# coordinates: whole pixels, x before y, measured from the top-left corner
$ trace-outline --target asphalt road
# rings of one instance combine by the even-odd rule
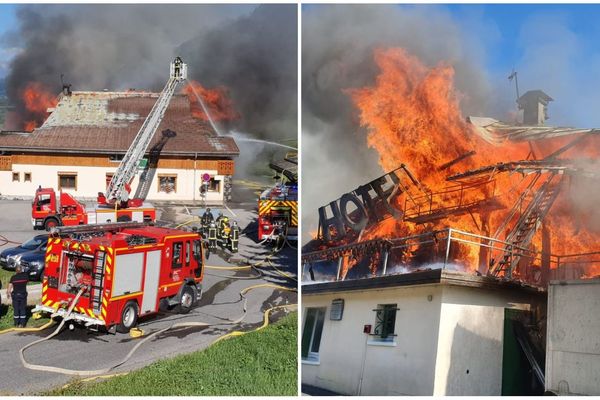
[[[297,303],[297,296],[295,292],[269,288],[258,288],[247,293],[247,314],[241,325],[233,326],[224,323],[241,317],[243,310],[239,292],[246,287],[263,283],[272,283],[292,288],[296,288],[296,282],[267,265],[261,268],[259,277],[255,270],[230,271],[206,269],[200,305],[187,315],[164,313],[141,320],[140,327],[147,334],[180,322],[193,321],[207,322],[214,325],[204,328],[188,328],[169,331],[142,345],[129,361],[110,372],[115,373],[139,368],[157,360],[205,348],[220,336],[232,330],[250,330],[262,324],[264,310],[277,305]],[[127,334],[110,334],[91,332],[80,328],[72,331],[66,329],[56,337],[27,350],[24,357],[31,363],[74,369],[88,370],[106,368],[121,360],[139,339],[133,339]],[[75,377],[55,373],[34,371],[24,368],[19,358],[19,349],[43,336],[49,335],[54,327],[42,332],[22,333],[8,333],[0,336],[0,395],[32,394],[65,384]],[[229,266],[248,261],[255,263],[270,255],[271,249],[257,243],[252,234],[255,229],[252,223],[256,218],[255,203],[249,202],[232,207],[231,214],[226,208],[222,211],[238,222],[245,232],[240,241],[240,252],[233,257],[226,252],[211,254],[205,265],[212,266]],[[24,241],[34,234],[29,221],[29,201],[0,200],[0,233],[11,240]],[[159,219],[176,225],[190,221],[203,210],[197,208],[178,206],[158,206],[161,212]],[[272,258],[274,265],[285,274],[297,278],[297,250],[288,246]],[[284,316],[284,310],[274,313],[272,320]],[[183,364],[182,373],[186,372]]]

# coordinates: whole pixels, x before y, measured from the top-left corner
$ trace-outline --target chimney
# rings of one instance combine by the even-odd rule
[[[548,119],[547,106],[550,101],[554,100],[541,90],[533,90],[527,92],[518,99],[517,101],[519,109],[523,111],[523,125],[530,126],[537,126],[544,125],[544,121]]]

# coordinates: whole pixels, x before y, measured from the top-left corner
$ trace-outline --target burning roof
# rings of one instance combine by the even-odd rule
[[[159,93],[141,92],[89,92],[83,91],[61,96],[56,106],[48,109],[50,114],[40,127],[30,133],[22,132],[3,132],[0,136],[0,149],[12,151],[22,150],[46,152],[46,151],[102,153],[110,154],[126,152],[149,112],[158,98]],[[189,98],[185,95],[174,95],[158,130],[159,132],[168,129],[176,132],[176,136],[169,140],[161,152],[166,155],[187,155],[238,156],[239,150],[233,138],[218,136],[208,123],[194,116]],[[160,140],[160,135],[155,135],[150,147]]]
[[[389,173],[364,185],[319,209],[319,230],[314,241],[304,247],[303,261],[309,264],[312,271],[320,265],[338,278],[376,276],[384,271],[413,271],[418,268],[453,268],[468,273],[484,274],[542,284],[553,276],[550,270],[572,271],[577,278],[600,273],[598,242],[600,231],[595,204],[600,196],[596,191],[600,157],[594,129],[555,128],[540,126],[510,126],[489,118],[471,118],[467,121],[461,116],[459,104],[461,96],[453,87],[453,68],[445,62],[430,68],[402,49],[377,49],[373,55],[380,70],[372,86],[346,90],[359,114],[360,125],[367,129],[367,145],[378,152],[380,167]]]

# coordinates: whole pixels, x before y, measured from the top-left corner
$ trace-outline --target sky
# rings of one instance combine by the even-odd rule
[[[0,80],[7,74],[10,60],[14,55],[16,53],[17,49],[7,47],[5,43],[2,42],[2,37],[6,32],[15,27],[17,22],[16,17],[16,5],[10,4],[0,4]]]

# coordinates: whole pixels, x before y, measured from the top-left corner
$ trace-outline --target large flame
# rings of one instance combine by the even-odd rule
[[[30,132],[41,125],[48,116],[48,108],[56,107],[58,100],[56,96],[52,94],[48,87],[38,82],[30,82],[25,87],[20,96],[25,108],[27,114],[23,122],[23,129]]]
[[[402,164],[407,164],[416,177],[435,195],[431,197],[432,208],[443,207],[459,200],[468,203],[494,196],[499,203],[497,207],[480,209],[476,212],[453,215],[420,225],[406,221],[387,220],[368,229],[361,235],[361,240],[386,237],[401,237],[434,229],[450,227],[490,237],[500,225],[522,192],[523,176],[519,174],[499,174],[491,183],[460,192],[446,192],[452,184],[445,179],[448,175],[501,162],[543,158],[573,138],[552,139],[531,143],[507,143],[501,146],[492,145],[476,134],[460,113],[460,101],[463,96],[454,89],[454,70],[450,64],[444,62],[430,68],[401,48],[375,49],[374,60],[380,71],[373,86],[346,90],[359,112],[360,125],[368,129],[367,144],[379,153],[379,163],[384,171],[390,171]],[[587,227],[577,224],[573,209],[569,201],[567,190],[563,190],[544,222],[551,230],[551,253],[556,254],[570,254],[596,250],[597,236]],[[481,269],[478,248],[469,247],[456,250],[456,261],[469,270]],[[541,236],[538,231],[532,242],[533,249],[541,250]],[[507,232],[502,232],[498,239],[503,239]]]
[[[196,94],[201,97],[202,101],[210,114],[210,118],[214,121],[221,121],[234,120],[239,118],[239,113],[234,109],[232,101],[228,96],[227,88],[217,87],[212,89],[208,89],[204,87],[199,83],[195,81],[189,81],[187,85],[183,88],[183,92],[187,95],[191,106],[192,115],[197,118],[205,121],[209,120]]]

